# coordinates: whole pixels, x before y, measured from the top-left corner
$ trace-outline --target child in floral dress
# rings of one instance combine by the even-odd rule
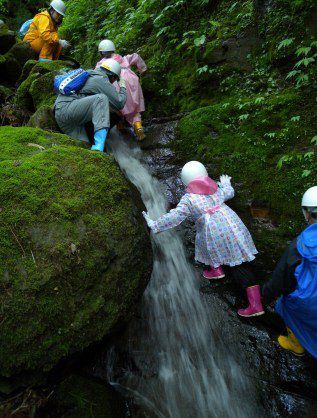
[[[264,313],[261,301],[260,286],[249,286],[253,279],[253,275],[248,262],[254,260],[257,252],[251,236],[248,230],[236,213],[224,203],[234,196],[234,190],[230,183],[231,178],[226,175],[221,175],[219,185],[209,177],[205,167],[197,161],[191,161],[183,167],[181,176],[183,183],[187,186],[186,193],[181,199],[177,207],[155,221],[151,220],[146,212],[142,212],[149,226],[155,234],[177,226],[188,217],[194,218],[196,228],[195,251],[195,260],[210,266],[202,273],[207,280],[214,280],[224,277],[222,265],[229,266],[235,279],[246,289],[249,305],[246,309],[240,309],[238,312],[240,316],[257,316]]]

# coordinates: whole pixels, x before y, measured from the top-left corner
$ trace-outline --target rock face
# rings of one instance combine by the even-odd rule
[[[219,47],[214,48],[209,53],[208,49],[205,54],[206,63],[213,65],[222,65],[227,64],[230,68],[238,70],[250,71],[252,67],[249,58],[250,54],[260,47],[262,42],[255,30],[249,30],[244,34],[224,40]]]
[[[15,37],[15,33],[8,28],[2,20],[0,20],[0,54],[4,54],[10,50],[10,48],[14,45],[16,41]]]
[[[151,272],[151,248],[146,228],[141,216],[142,205],[111,157],[89,151],[80,143],[60,134],[50,134],[39,129],[2,127],[0,131],[0,202],[1,235],[0,244],[0,322],[0,375],[8,377],[24,372],[49,370],[62,358],[86,347],[91,343],[100,340],[116,327],[131,317],[134,304],[143,292]]]
[[[22,72],[24,64],[30,59],[34,58],[34,53],[30,45],[26,42],[18,42],[12,46],[12,47],[7,53],[0,57],[0,68],[1,74],[0,81],[13,84],[17,82]]]
[[[69,71],[71,63],[67,61],[38,62],[34,60],[30,60],[25,65],[19,81],[20,82],[14,102],[17,113],[27,111],[31,117],[28,124],[29,126],[42,128],[59,132],[53,113],[53,106],[57,95],[53,88],[54,77],[61,71]]]

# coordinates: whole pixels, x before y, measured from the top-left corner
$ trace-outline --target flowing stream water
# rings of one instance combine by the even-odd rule
[[[159,234],[151,234],[154,261],[151,279],[143,296],[141,319],[130,330],[130,337],[129,355],[137,367],[130,367],[119,377],[114,377],[113,370],[116,359],[115,347],[109,355],[109,382],[113,385],[125,389],[143,409],[146,416],[155,417],[189,418],[220,417],[260,417],[255,401],[256,396],[243,371],[236,363],[222,342],[220,326],[207,309],[199,294],[199,281],[194,267],[187,261],[182,241],[175,229]],[[114,156],[127,177],[138,189],[151,218],[155,219],[167,211],[167,202],[159,182],[150,174],[149,169],[142,161],[142,152],[137,145],[128,143],[116,137],[113,146]]]

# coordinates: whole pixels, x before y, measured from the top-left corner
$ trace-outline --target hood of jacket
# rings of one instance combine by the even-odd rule
[[[214,180],[207,176],[201,176],[191,181],[188,185],[186,190],[188,194],[189,193],[205,195],[212,195],[216,192],[218,188],[217,184]]]
[[[317,223],[315,222],[308,226],[299,236],[297,242],[297,249],[301,256],[305,258],[314,263],[317,263]]]

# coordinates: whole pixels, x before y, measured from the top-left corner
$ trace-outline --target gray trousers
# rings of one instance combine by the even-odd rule
[[[75,99],[71,101],[60,102],[55,104],[55,119],[62,132],[76,139],[82,140],[86,142],[90,142],[85,129],[85,123],[92,121],[95,132],[101,129],[109,128],[110,126],[109,101],[107,96],[103,94],[97,94]]]

